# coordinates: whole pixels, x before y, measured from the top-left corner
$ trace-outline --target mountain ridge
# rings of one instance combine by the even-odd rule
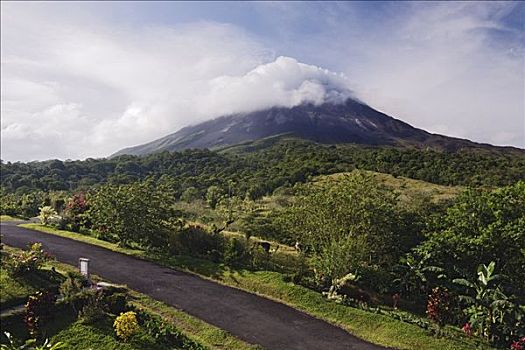
[[[144,144],[125,148],[111,155],[113,157],[126,154],[139,156],[164,151],[177,151],[194,148],[218,149],[277,135],[288,135],[324,144],[359,144],[363,145],[429,148],[447,151],[457,151],[461,149],[484,149],[494,151],[509,150],[520,153],[525,150],[508,146],[496,146],[427,132],[377,110],[361,102],[348,98],[344,103],[325,103],[320,105],[304,104],[290,108],[282,107],[273,107],[259,111],[221,116],[198,124],[187,126],[171,134]]]

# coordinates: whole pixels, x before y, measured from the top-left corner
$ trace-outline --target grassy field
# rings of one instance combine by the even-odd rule
[[[464,188],[457,186],[447,186],[439,185],[419,180],[402,177],[395,177],[389,174],[367,171],[364,172],[374,177],[381,183],[397,192],[401,203],[409,202],[419,197],[424,197],[429,198],[433,201],[437,202],[438,201],[451,199],[458,195]],[[314,181],[337,181],[337,179],[351,173],[338,173],[338,174],[318,176]]]
[[[179,331],[189,339],[211,350],[243,350],[256,349],[259,348],[242,341],[223,330],[147,296],[137,292],[129,290],[130,304],[160,316],[167,322],[174,323]],[[145,336],[141,342],[130,344],[123,344],[115,338],[112,326],[106,319],[96,326],[84,324],[68,316],[67,312],[63,312],[59,320],[54,321],[47,333],[53,335],[53,340],[65,342],[68,349],[86,350],[85,345],[89,344],[92,349],[122,350],[133,349],[142,350],[153,349],[165,349],[155,345],[154,341]],[[7,296],[4,292],[10,290],[17,291],[17,296],[25,300],[27,296],[41,289],[32,278],[18,281],[11,278],[1,279],[2,297]],[[56,280],[62,280],[62,276],[71,271],[77,271],[76,267],[55,261],[49,261],[41,272],[45,275],[51,272],[51,268],[55,269],[54,275]],[[14,322],[15,334],[21,337],[26,335],[24,331],[16,330],[24,327],[20,318],[9,319],[2,319],[2,325],[8,328]],[[11,253],[20,250],[5,245],[4,251]],[[91,279],[96,282],[104,280],[98,276],[92,274]]]
[[[119,252],[154,261],[163,265],[194,273],[217,282],[264,296],[284,303],[317,317],[338,325],[359,337],[377,344],[399,349],[437,350],[484,349],[492,349],[489,346],[472,338],[467,338],[456,328],[451,327],[447,329],[449,336],[440,338],[433,336],[429,331],[410,323],[400,321],[388,316],[350,307],[327,301],[321,294],[298,285],[291,283],[284,282],[282,273],[263,271],[237,270],[231,269],[221,264],[216,264],[206,260],[179,256],[148,256],[146,252],[122,248],[116,245],[89,237],[65,231],[61,231],[35,224],[24,224],[22,226],[101,246]]]

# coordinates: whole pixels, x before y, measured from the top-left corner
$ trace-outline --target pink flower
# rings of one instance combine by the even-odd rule
[[[465,324],[462,328],[463,331],[466,335],[471,336],[472,334],[472,329],[469,323],[465,323]]]

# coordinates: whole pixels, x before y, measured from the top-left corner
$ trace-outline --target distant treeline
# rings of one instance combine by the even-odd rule
[[[305,181],[311,176],[363,169],[407,177],[444,185],[485,186],[500,186],[512,184],[520,180],[525,180],[525,155],[497,153],[484,153],[480,151],[462,151],[451,153],[429,150],[336,145],[327,146],[300,140],[278,140],[269,144],[255,143],[218,152],[207,150],[187,150],[180,152],[164,152],[141,157],[135,156],[122,156],[112,159],[88,159],[81,161],[68,161],[52,160],[39,162],[21,163],[1,162],[1,192],[23,194],[35,191],[64,191],[73,192],[87,189],[102,183],[125,184],[151,176],[169,175],[179,186],[176,196],[180,196],[186,189],[193,187],[202,197],[211,185],[227,188],[233,180],[236,193],[255,198],[271,193],[277,188]]]

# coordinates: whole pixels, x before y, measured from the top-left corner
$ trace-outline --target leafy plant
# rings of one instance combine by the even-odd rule
[[[13,254],[11,262],[14,275],[19,275],[27,273],[34,272],[41,268],[44,263],[49,259],[49,255],[42,249],[42,243],[34,243],[29,245],[29,250],[21,252],[17,254]]]
[[[48,225],[53,220],[59,219],[59,217],[55,209],[50,206],[44,206],[40,208],[40,213],[38,217],[43,225]]]
[[[452,282],[465,287],[471,293],[460,297],[467,305],[463,312],[469,317],[469,323],[474,332],[492,342],[505,342],[518,335],[522,335],[524,331],[525,307],[512,302],[512,298],[505,295],[498,283],[504,276],[495,274],[496,262],[491,262],[488,266],[484,264],[480,265],[477,270],[478,277],[476,281],[472,282],[465,279],[456,279]]]
[[[39,333],[41,327],[45,321],[51,317],[54,307],[56,300],[56,295],[50,292],[38,292],[33,295],[29,296],[28,300],[25,306],[25,311],[26,309],[24,320],[28,331],[31,335],[36,337]]]
[[[447,321],[449,320],[451,311],[451,304],[450,295],[447,289],[436,287],[432,289],[432,291],[428,298],[427,305],[427,310],[426,312],[429,319],[439,326],[444,326]]]
[[[407,256],[403,259],[401,264],[395,266],[394,270],[398,277],[393,282],[404,296],[408,298],[419,295],[426,295],[429,291],[429,284],[431,276],[434,276],[439,279],[445,277],[443,268],[436,266],[429,265],[430,254],[425,254],[421,259],[416,259],[414,255],[408,253]]]
[[[358,278],[358,276],[352,273],[348,273],[348,274],[344,276],[341,278],[334,279],[328,291],[323,293],[327,298],[328,300],[332,300],[336,302],[340,303],[344,301],[345,297],[344,295],[339,294],[340,289],[347,283],[350,281],[356,281]]]
[[[102,291],[96,291],[89,294],[87,300],[83,306],[79,313],[79,317],[84,323],[89,324],[93,324],[102,319],[106,315],[105,310],[106,306],[104,298]]]
[[[36,345],[36,339],[28,339],[22,344],[14,339],[9,332],[3,332],[8,342],[7,344],[1,344],[0,347],[1,350],[57,350],[65,348],[65,344],[61,342],[51,343],[47,338],[42,345]]]

